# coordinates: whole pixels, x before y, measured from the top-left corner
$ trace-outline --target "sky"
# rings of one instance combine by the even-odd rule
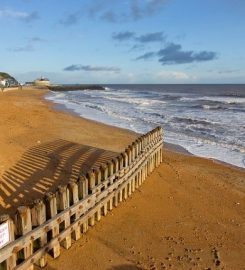
[[[54,83],[201,83],[245,83],[245,0],[79,0],[0,0],[0,71],[8,72],[21,82],[31,81],[41,76],[47,77]]]

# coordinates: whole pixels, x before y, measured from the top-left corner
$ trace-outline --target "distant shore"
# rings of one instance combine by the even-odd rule
[[[68,250],[64,251],[57,260],[50,259],[46,270],[105,269],[212,269],[218,267],[225,269],[243,269],[245,253],[244,245],[245,203],[245,195],[244,172],[230,166],[219,164],[211,160],[183,154],[164,148],[163,162],[132,197],[111,212],[90,230]],[[64,111],[56,111],[53,103],[46,101],[43,97],[48,91],[23,87],[23,91],[9,91],[0,95],[0,181],[0,212],[13,214],[18,205],[30,203],[34,199],[42,196],[46,191],[55,189],[59,184],[64,184],[72,177],[76,177],[80,162],[87,161],[84,170],[91,164],[92,158],[98,163],[123,150],[138,135],[133,132],[84,119]]]

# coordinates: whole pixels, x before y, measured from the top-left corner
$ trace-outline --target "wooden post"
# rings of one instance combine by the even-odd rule
[[[97,186],[101,184],[102,175],[101,174],[101,170],[100,172],[99,168],[95,168],[97,169],[94,169],[95,177],[95,185]]]
[[[85,175],[81,174],[78,181],[78,186],[79,198],[82,199],[86,198],[88,195],[88,179]],[[86,233],[88,229],[88,220],[87,220],[85,221],[84,221],[81,227],[82,233]]]
[[[84,199],[86,196],[87,198],[88,192],[88,180],[85,175],[80,175],[80,176],[77,182],[78,186],[78,192],[79,200]]]
[[[139,185],[139,178],[138,180],[139,176],[139,173],[137,173],[134,177],[134,185],[133,189],[138,189]]]
[[[128,146],[128,147],[131,151],[131,162],[133,162],[135,158],[135,154],[134,147],[131,145]]]
[[[127,186],[128,186],[128,196],[131,196],[132,192],[132,186],[133,178],[131,178]]]
[[[53,193],[50,192],[45,195],[45,199],[46,209],[47,219],[50,219],[57,215],[57,202],[56,195]],[[60,256],[60,244],[58,241],[57,244],[54,245],[50,251],[50,254],[54,257],[52,258],[56,258]],[[51,234],[50,236],[48,235],[50,239],[48,240],[50,240],[55,237],[59,234],[59,224],[57,223],[51,230]]]
[[[113,198],[113,203],[114,207],[117,207],[118,205],[118,197],[119,193],[117,192],[115,192],[115,196]]]
[[[153,153],[152,155],[151,153],[150,160],[150,173],[153,171],[154,167]]]
[[[145,163],[142,167],[141,174],[142,178],[141,176],[142,183],[145,179],[146,177],[146,165]]]
[[[68,183],[68,187],[70,199],[70,205],[74,205],[75,204],[79,201],[78,190],[78,186],[76,182],[75,181],[71,181]],[[74,239],[76,241],[81,238],[81,233],[80,226],[79,226],[73,231],[72,231],[71,235],[72,239]],[[74,215],[74,219],[72,221],[74,222],[80,217],[79,212],[78,210]]]
[[[87,175],[88,183],[88,190],[89,194],[91,194],[95,193],[95,175],[93,171],[94,170],[90,170],[87,174],[86,177]]]
[[[17,236],[20,236],[24,235],[32,230],[31,213],[31,211],[29,207],[25,206],[21,206],[17,208],[17,211],[15,215],[15,220],[16,232]],[[24,246],[22,250],[18,253],[17,258],[17,259],[21,260],[21,261],[29,258],[33,253],[33,242],[32,240],[25,246]],[[31,266],[26,269],[28,270],[32,270],[34,269],[34,265],[31,265]]]
[[[79,201],[78,190],[78,186],[76,182],[72,180],[70,181],[69,181],[68,185],[69,197],[69,201],[70,199],[69,205],[73,205],[77,203]]]
[[[123,162],[124,164],[123,163],[124,168],[126,168],[127,170],[128,164],[128,155],[126,151],[122,153],[123,158]]]
[[[133,160],[135,160],[137,156],[136,151],[136,144],[134,141],[132,144],[132,154]]]
[[[90,214],[92,215],[88,218],[88,222],[89,226],[94,226],[95,224],[95,214]]]
[[[122,202],[123,198],[123,192],[122,188],[120,188],[118,194],[118,202]]]
[[[128,148],[130,147],[126,148],[125,152],[127,153],[128,159],[128,166],[130,166],[132,162],[132,153],[130,148]]]
[[[95,217],[96,221],[100,221],[101,219],[101,207],[98,207],[96,213],[95,212]]]
[[[136,176],[138,174],[134,175],[132,179],[131,188],[132,192],[136,191],[135,190],[135,188]]]
[[[124,166],[124,162],[123,155],[121,154],[116,158],[118,158],[119,166],[119,170],[121,171],[122,170]]]
[[[126,200],[128,196],[128,192],[127,185],[123,188],[123,199]]]
[[[111,198],[110,200],[109,198],[108,205],[108,209],[110,212],[113,208],[113,198]]]
[[[4,215],[0,215],[0,225],[6,224],[8,225],[4,225],[8,227],[9,234],[8,237],[9,242],[11,242],[15,240],[14,229],[14,224],[12,219],[6,214],[2,214]],[[0,269],[7,270],[12,270],[16,265],[17,257],[15,253],[12,253],[7,260],[1,263],[0,264]],[[2,269],[1,267],[2,265]]]
[[[139,148],[139,154],[143,153],[142,152],[142,138],[140,137],[138,138]]]
[[[69,191],[67,187],[65,186],[59,186],[57,191],[56,194],[58,211],[62,211],[68,208],[69,206],[70,199],[69,198]],[[70,234],[66,236],[64,240],[62,240],[60,244],[66,249],[69,249],[71,246],[71,236]],[[60,230],[66,229],[66,228],[70,226],[70,216],[66,216],[63,222],[59,224]]]
[[[35,200],[31,209],[32,226],[37,227],[35,226],[39,226],[42,224],[46,221],[46,207],[43,201],[39,199],[37,200]],[[34,250],[38,249],[44,246],[47,242],[47,232],[43,231],[43,232],[40,238],[35,241],[34,242]],[[44,254],[36,263],[36,265],[42,268],[46,266],[47,262],[47,254]]]
[[[102,181],[104,181],[108,179],[108,166],[107,168],[106,164],[103,164],[99,167],[101,168],[102,176]]]
[[[108,171],[109,176],[111,177],[110,184],[111,186],[113,184],[114,180],[112,177],[114,174],[114,163],[112,161],[108,161],[107,163]]]
[[[112,161],[108,161],[107,163],[108,169],[108,175],[111,176],[114,174],[113,162]]]
[[[102,207],[102,213],[105,217],[107,214],[107,202],[105,202]]]
[[[136,156],[137,158],[140,154],[140,140],[138,139],[137,138],[135,142],[136,150]]]
[[[112,161],[114,165],[114,173],[117,174],[119,169],[119,166],[117,158],[113,158]]]

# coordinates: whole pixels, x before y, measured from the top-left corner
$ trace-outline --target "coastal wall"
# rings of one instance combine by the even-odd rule
[[[66,186],[59,186],[56,192],[46,194],[44,198],[39,200],[35,200],[30,206],[19,206],[13,219],[6,215],[0,216],[0,270],[7,269],[9,270],[14,269],[33,269],[35,265],[43,268],[47,263],[47,253],[49,253],[55,258],[59,256],[61,246],[68,250],[72,244],[72,239],[76,241],[81,237],[81,233],[85,233],[90,226],[94,226],[96,221],[98,221],[121,202],[126,199],[143,183],[146,178],[162,161],[163,134],[162,128],[158,127],[150,132],[139,137],[120,154],[115,158],[101,165],[99,169],[91,170],[85,175],[81,174],[77,181],[70,181]]]
[[[18,86],[14,87],[5,87],[1,88],[0,86],[0,91],[4,92],[8,91],[21,90],[22,88],[22,86]]]

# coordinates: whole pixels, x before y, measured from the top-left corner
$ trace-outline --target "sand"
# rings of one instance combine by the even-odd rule
[[[137,269],[245,269],[245,207],[244,184],[245,174],[244,170],[218,163],[214,161],[174,152],[165,148],[163,162],[131,197],[112,211],[91,229],[68,250],[62,250],[61,256],[55,260],[50,257],[46,270],[63,269],[112,269],[116,270]],[[80,165],[85,170],[118,153],[136,137],[134,133],[76,117],[65,112],[56,111],[52,104],[43,100],[43,91],[23,90],[4,93],[0,97],[1,112],[0,125],[0,169],[2,185],[0,190],[1,202],[0,211],[12,213],[17,205],[42,195],[47,190],[51,190],[59,184],[66,182],[69,177],[77,177]]]

